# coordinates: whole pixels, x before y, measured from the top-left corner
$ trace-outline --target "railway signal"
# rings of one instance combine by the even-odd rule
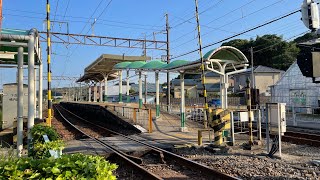
[[[304,0],[301,6],[301,11],[302,17],[301,19],[306,27],[313,31],[314,31],[318,30],[320,25],[319,20],[319,11],[317,3],[312,0]]]

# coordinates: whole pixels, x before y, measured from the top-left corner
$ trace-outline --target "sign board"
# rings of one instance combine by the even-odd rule
[[[249,113],[247,112],[240,112],[240,122],[248,122],[249,120],[249,116],[248,118]],[[253,121],[254,121],[253,111],[251,111],[252,122]]]

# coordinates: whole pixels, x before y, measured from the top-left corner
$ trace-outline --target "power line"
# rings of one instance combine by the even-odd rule
[[[121,21],[109,20],[103,19],[99,19],[99,21],[104,22],[108,22],[122,24],[130,25],[135,26],[153,27],[162,27],[164,26],[150,25],[147,24],[131,23]],[[94,20],[94,18],[83,17],[79,16],[66,16],[66,13],[68,9],[70,0],[69,0],[64,14],[65,15],[57,14],[56,17],[61,17],[63,21],[65,17],[66,18],[77,19],[88,20]],[[47,15],[44,13],[35,12],[31,11],[27,11],[15,9],[7,9],[5,8],[4,10],[16,12],[20,12],[25,13],[39,15]],[[69,19],[66,21],[75,22],[88,22],[86,21],[69,20]],[[28,17],[42,19],[44,18],[38,17],[34,17],[30,16]],[[19,14],[19,15],[20,16],[16,15],[13,16],[24,17],[23,15]],[[58,20],[60,20],[59,18]]]
[[[292,15],[296,13],[300,12],[300,10],[296,10],[294,11],[289,13],[285,15],[275,19],[269,21],[265,23],[254,27],[239,33],[234,35],[218,41],[213,43],[211,43],[203,47],[203,49],[207,48],[211,46],[215,45],[228,40],[241,35],[246,33],[257,29],[265,26],[275,22]],[[176,59],[176,58],[184,56],[198,51],[200,49],[196,49],[191,51],[190,51],[186,53],[178,55],[172,58],[172,59]]]
[[[226,26],[234,23],[238,21],[243,19],[244,18],[252,15],[263,10],[272,6],[284,0],[279,0],[281,1],[278,1],[274,3],[264,7],[247,15],[232,21],[233,22],[229,22],[217,28],[213,28],[208,26],[205,27],[210,28],[214,30],[208,32],[203,35],[203,37],[206,36],[210,33],[218,29],[220,29]],[[194,39],[191,39],[181,44],[174,47],[175,48],[179,47],[192,41],[196,39],[197,38],[192,38]],[[179,39],[194,32],[196,30],[194,30],[189,32],[185,34],[184,34],[178,38],[176,39]],[[248,2],[250,3],[254,1],[255,1],[255,0]],[[225,17],[223,16],[220,17],[216,19],[218,19],[222,17]],[[234,12],[232,11],[228,13]],[[247,2],[246,6],[248,4]],[[209,24],[211,23],[206,23]],[[239,9],[238,7],[237,9]],[[212,20],[211,22],[213,22]]]
[[[250,4],[255,1],[257,0],[253,0],[249,2],[231,11],[230,11],[227,13],[215,19],[214,19],[207,23],[207,24],[211,24],[213,22],[226,16],[240,9],[241,9],[246,6]]]
[[[201,12],[198,14],[200,15],[206,12],[212,8],[217,6],[222,2],[224,1],[222,0],[220,0],[220,1],[214,4]],[[172,27],[173,28],[175,28],[187,22],[191,22],[189,21],[195,18],[195,16],[192,16],[192,17],[186,20],[185,20],[182,22]]]
[[[68,0],[66,8],[63,16],[63,21],[65,19],[67,11],[69,6],[70,0]]]

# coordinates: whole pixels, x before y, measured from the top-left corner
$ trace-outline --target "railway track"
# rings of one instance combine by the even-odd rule
[[[189,179],[238,179],[228,175],[191,160],[185,158],[173,153],[149,144],[136,139],[108,129],[99,125],[93,123],[87,120],[80,117],[64,108],[60,105],[55,105],[54,107],[59,115],[71,126],[89,138],[93,140],[102,146],[110,151],[128,165],[141,175],[143,175],[144,179],[164,179],[164,173],[154,172],[152,167],[162,167],[169,168],[169,171],[172,172],[182,174]],[[87,124],[84,126],[89,126],[96,129],[100,129],[100,133],[102,130],[106,133],[104,134],[120,136],[139,144],[147,147],[153,153],[142,158],[129,155],[121,151],[99,139],[98,137],[93,137],[92,135],[88,135],[83,129],[83,125],[79,125],[76,121],[81,121]]]
[[[282,141],[288,142],[301,145],[308,145],[318,147],[320,147],[320,134],[315,132],[316,133],[307,132],[307,129],[304,129],[303,132],[296,130],[294,129],[296,128],[288,128],[287,132],[285,132],[281,139],[282,139]],[[262,129],[262,136],[266,137],[266,130],[263,126]],[[241,130],[248,131],[248,129],[246,128]],[[238,129],[237,129],[235,126],[235,130],[238,130],[239,132],[240,128]],[[253,133],[256,134],[257,132]]]

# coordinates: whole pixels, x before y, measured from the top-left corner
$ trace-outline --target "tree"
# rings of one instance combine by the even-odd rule
[[[237,39],[221,44],[236,47],[244,53],[248,59],[250,64],[251,55],[249,51],[250,47],[254,47],[254,66],[261,65],[267,66],[283,70],[285,70],[294,62],[299,51],[297,47],[295,42],[288,42],[284,41],[282,37],[272,34],[269,34],[261,36],[257,36],[256,39],[252,39],[248,40],[244,39]]]

